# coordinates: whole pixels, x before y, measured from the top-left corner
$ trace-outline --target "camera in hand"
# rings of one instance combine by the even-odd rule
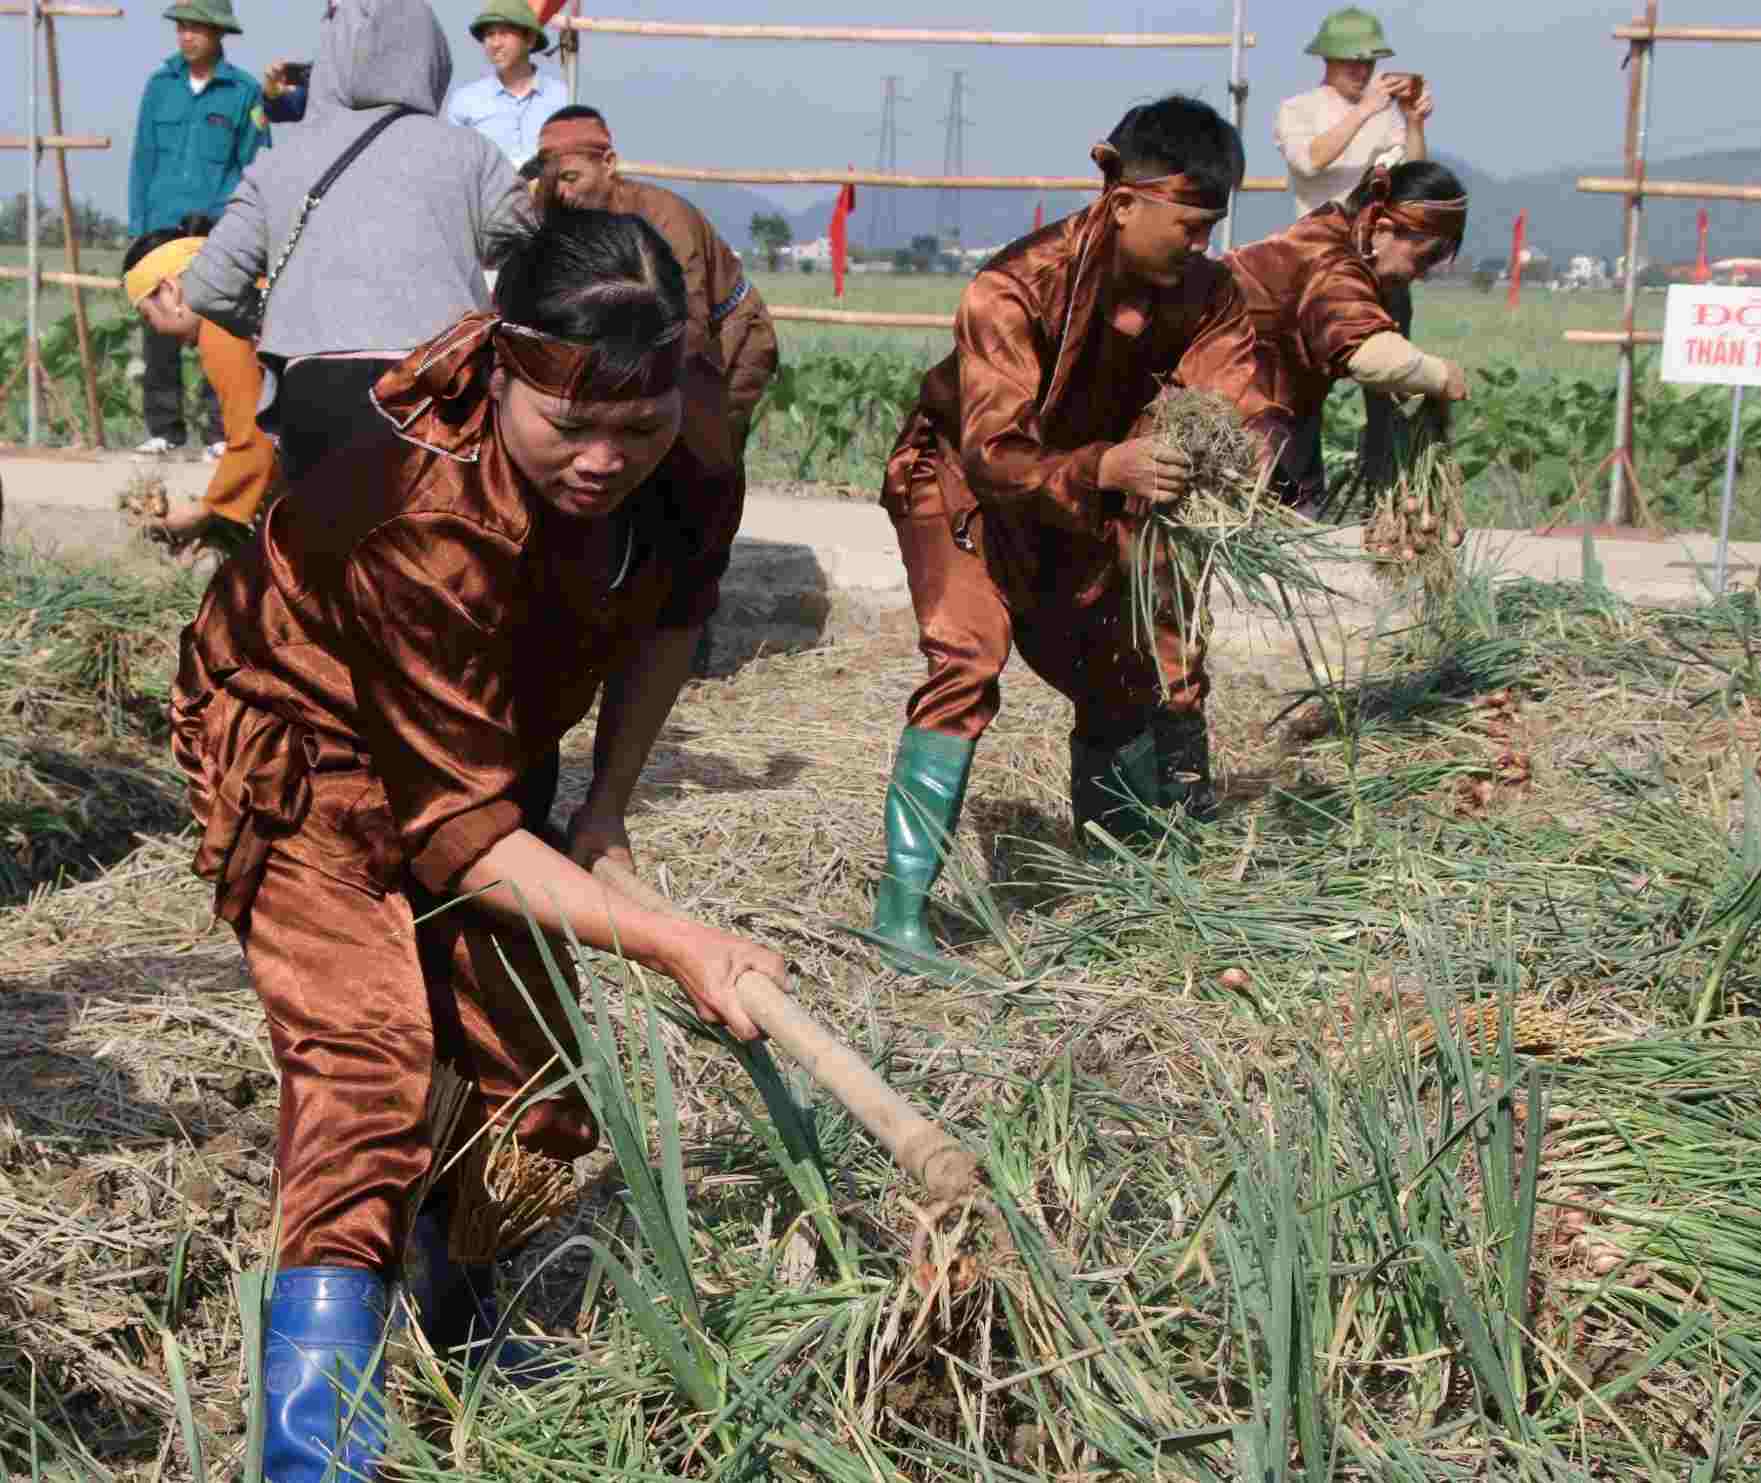
[[[306,87],[309,83],[314,63],[307,61],[305,62],[288,62],[283,65],[283,74],[286,84],[293,87]]]
[[[1425,87],[1424,77],[1418,73],[1388,72],[1383,75],[1387,82],[1395,85],[1392,95],[1396,101],[1408,105],[1415,104],[1423,94]]]

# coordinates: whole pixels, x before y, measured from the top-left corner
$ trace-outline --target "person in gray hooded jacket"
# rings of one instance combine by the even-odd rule
[[[367,395],[379,375],[466,313],[490,304],[482,269],[492,235],[525,204],[525,191],[502,153],[480,134],[448,125],[439,116],[453,70],[443,28],[426,0],[336,0],[323,18],[305,119],[283,148],[262,153],[245,174],[203,251],[183,276],[185,299],[198,315],[248,337],[254,286],[286,252],[304,200],[315,184],[372,124],[396,110],[406,110],[344,171],[308,218],[270,291],[257,347],[266,369],[262,424],[279,436],[284,471],[294,485],[326,455],[384,427]]]

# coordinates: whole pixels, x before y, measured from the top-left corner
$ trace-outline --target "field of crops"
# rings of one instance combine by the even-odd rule
[[[877,877],[888,747],[921,664],[906,625],[689,686],[654,755],[630,821],[639,865],[694,911],[781,948],[800,997],[980,1157],[998,1213],[912,1267],[915,1192],[862,1131],[783,1063],[737,1060],[652,981],[598,957],[573,1059],[616,1141],[592,1161],[567,1226],[503,1271],[568,1367],[535,1390],[475,1385],[412,1348],[394,1357],[397,1477],[503,1480],[1083,1480],[1754,1483],[1761,1478],[1761,781],[1761,607],[1750,593],[1690,613],[1634,610],[1601,586],[1469,579],[1428,629],[1346,635],[1324,616],[1270,651],[1219,647],[1211,711],[1225,800],[1219,823],[1148,853],[1072,854],[1065,805],[1066,704],[1018,669],[982,752],[937,925],[973,973],[953,988],[889,973],[858,936]],[[213,931],[163,747],[172,638],[198,597],[183,574],[54,563],[0,555],[0,1401],[0,1455],[11,1476],[151,1483],[252,1475],[246,1342],[271,1227],[275,1084],[263,1023],[229,934]],[[586,783],[591,731],[566,744],[564,808]]]
[[[1528,293],[1515,315],[1497,297],[1450,285],[1419,288],[1415,337],[1428,348],[1460,361],[1473,372],[1474,400],[1457,416],[1457,444],[1470,478],[1469,515],[1475,524],[1515,529],[1553,519],[1598,518],[1605,480],[1598,470],[1612,443],[1613,360],[1609,350],[1565,344],[1565,329],[1612,327],[1619,313],[1616,295]],[[801,324],[782,324],[784,368],[763,408],[750,456],[751,476],[759,482],[824,486],[867,497],[877,488],[879,468],[924,370],[947,350],[942,332],[848,330]],[[1714,525],[1728,422],[1728,395],[1712,388],[1689,395],[1661,386],[1650,372],[1641,379],[1639,471],[1649,518],[1662,528],[1703,529]],[[102,365],[101,393],[110,443],[123,447],[139,439],[139,385],[126,375],[137,346],[130,322],[112,298],[88,296]],[[841,307],[888,312],[953,312],[963,281],[946,275],[852,275]],[[64,293],[45,295],[45,362],[65,391],[47,410],[51,437],[65,438],[83,398],[78,388],[78,356]],[[811,307],[834,305],[828,274],[756,272],[754,278],[770,302]],[[22,342],[22,292],[0,283],[0,382],[16,364]],[[1349,460],[1361,420],[1360,401],[1350,388],[1341,388],[1329,427],[1329,449],[1338,463]],[[1750,459],[1743,472],[1735,534],[1741,539],[1761,535],[1761,472]],[[0,414],[0,436],[17,440],[23,433],[23,398],[15,394]],[[1662,296],[1647,293],[1640,304],[1643,328],[1661,324]],[[1761,399],[1750,399],[1745,445],[1761,433]],[[114,271],[116,254],[92,254],[91,271]],[[18,249],[0,249],[0,259],[20,257]]]

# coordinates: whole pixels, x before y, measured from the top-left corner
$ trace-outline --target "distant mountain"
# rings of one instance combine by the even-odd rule
[[[1528,211],[1527,242],[1561,265],[1579,253],[1613,259],[1624,252],[1622,198],[1581,194],[1575,184],[1581,175],[1620,175],[1617,165],[1582,166],[1507,179],[1486,175],[1458,158],[1444,157],[1469,188],[1471,211],[1463,261],[1507,255],[1517,212]],[[896,232],[875,232],[876,209],[886,192],[859,188],[857,214],[851,235],[853,245],[885,248],[906,245],[914,235],[940,234],[941,192],[925,190],[895,191]],[[969,247],[1002,245],[1031,229],[1036,197],[1030,192],[975,191],[960,192],[960,242]],[[674,185],[705,212],[726,239],[743,252],[750,246],[749,222],[754,213],[778,210],[772,200],[739,186]],[[1656,200],[1646,202],[1645,254],[1651,261],[1690,261],[1696,253],[1696,202]],[[1650,164],[1650,177],[1733,184],[1761,183],[1761,149],[1709,152]],[[1711,256],[1761,255],[1761,208],[1741,202],[1709,203]],[[1289,196],[1254,193],[1242,198],[1236,240],[1252,241],[1285,227],[1292,218]],[[796,241],[809,241],[826,233],[833,209],[829,200],[787,215]],[[1070,192],[1044,197],[1048,222],[1082,207],[1091,196]]]

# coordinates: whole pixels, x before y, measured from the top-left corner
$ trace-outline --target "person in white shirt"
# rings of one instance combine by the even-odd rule
[[[517,170],[536,152],[539,132],[553,113],[570,103],[568,88],[561,78],[543,73],[533,66],[531,58],[548,50],[549,40],[526,0],[485,0],[482,11],[469,27],[494,70],[492,75],[457,90],[448,104],[445,116],[450,123],[475,129],[496,144]]]
[[[1377,64],[1393,56],[1378,17],[1363,8],[1348,6],[1328,14],[1305,53],[1323,58],[1324,72],[1320,87],[1283,101],[1277,116],[1274,138],[1287,164],[1298,218],[1330,203],[1343,204],[1373,168],[1427,159],[1426,126],[1435,106],[1431,91],[1417,74],[1390,72],[1377,76]],[[1386,396],[1364,388],[1366,424],[1358,456],[1373,481],[1391,476],[1392,408]],[[1411,289],[1403,284],[1390,286],[1384,303],[1402,336],[1411,335],[1413,314]],[[1308,452],[1319,467],[1321,426],[1318,418],[1298,432],[1315,444]]]

